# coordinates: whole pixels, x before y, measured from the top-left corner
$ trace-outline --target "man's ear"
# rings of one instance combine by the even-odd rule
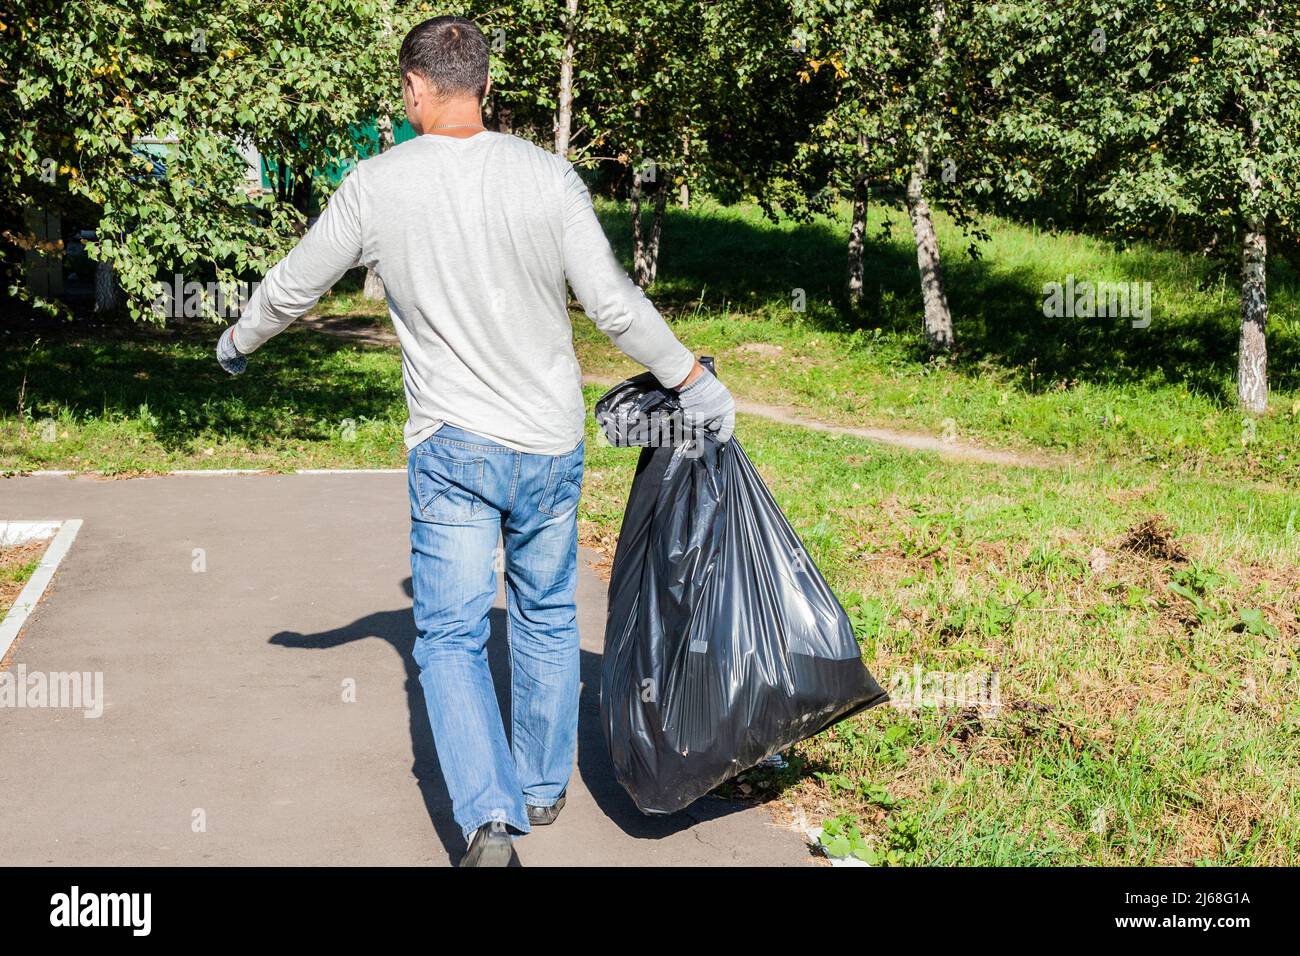
[[[486,100],[490,94],[492,89],[492,82],[490,76],[489,76],[485,84],[482,100]]]

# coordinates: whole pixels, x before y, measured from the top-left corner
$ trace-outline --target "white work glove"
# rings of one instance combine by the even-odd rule
[[[734,431],[736,404],[728,389],[711,373],[706,370],[694,382],[678,391],[679,400],[688,426],[700,429],[712,435],[720,444],[729,441]]]
[[[219,339],[216,349],[216,358],[223,369],[232,375],[239,375],[245,371],[247,364],[247,358],[238,351],[233,342],[233,326],[229,326],[224,331]]]

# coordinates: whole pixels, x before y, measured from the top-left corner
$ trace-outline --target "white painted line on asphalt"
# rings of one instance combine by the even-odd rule
[[[15,641],[27,619],[40,600],[52,579],[59,564],[70,548],[82,524],[81,519],[72,519],[60,523],[59,530],[43,555],[37,568],[0,624],[0,659],[4,658]]]
[[[30,472],[22,473],[35,477],[62,477],[71,476],[79,473],[72,470],[36,470]]]
[[[229,469],[182,469],[170,470],[165,474],[180,476],[214,476],[256,474],[262,473],[263,469],[244,469],[233,468]]]
[[[311,475],[336,475],[359,474],[406,474],[407,470],[403,468],[386,469],[378,468],[360,468],[356,469],[296,469],[294,474]]]

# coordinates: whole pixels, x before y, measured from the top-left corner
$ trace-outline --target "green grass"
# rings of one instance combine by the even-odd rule
[[[853,311],[840,300],[845,222],[840,220],[770,224],[752,206],[720,207],[704,202],[690,212],[668,210],[660,281],[651,294],[692,349],[718,356],[722,377],[743,397],[786,405],[820,420],[921,430],[1013,448],[1057,450],[1082,460],[1152,463],[1174,472],[1297,484],[1300,480],[1300,282],[1282,265],[1272,271],[1270,291],[1271,413],[1254,420],[1241,415],[1232,401],[1237,306],[1234,292],[1202,259],[1135,246],[1121,252],[1086,237],[1048,234],[997,219],[986,222],[991,237],[978,261],[966,257],[960,235],[942,215],[938,222],[960,351],[951,358],[927,361],[922,348],[914,256],[899,212],[887,237],[878,229],[886,210],[872,207],[865,306]],[[256,355],[249,374],[234,384],[215,367],[210,352],[212,329],[191,327],[179,335],[149,335],[142,344],[76,338],[64,332],[30,350],[10,347],[0,359],[0,468],[103,467],[113,471],[174,467],[290,467],[400,464],[400,367],[386,351],[291,330]],[[1042,283],[1071,274],[1094,281],[1151,281],[1155,289],[1152,327],[1133,330],[1125,320],[1048,320],[1041,315]],[[584,370],[616,378],[635,370],[586,319],[576,319],[575,338]],[[355,275],[322,301],[320,313],[376,322],[385,306],[362,299]],[[599,204],[606,228],[626,255],[627,214],[617,204]],[[14,414],[24,376],[28,385],[23,421]],[[805,290],[807,311],[792,311],[791,292]]]
[[[3,621],[23,587],[38,567],[40,562],[40,552],[34,546],[0,547],[0,621]]]
[[[10,349],[0,361],[3,395],[16,396],[25,380],[25,415],[0,417],[0,471],[63,468],[125,473],[182,468],[250,467],[277,470],[310,467],[402,467],[406,461],[401,431],[406,415],[402,394],[400,361],[393,350],[358,345],[293,327],[255,355],[246,374],[234,380],[216,365],[212,352],[215,330],[201,324],[162,332],[140,331],[129,339],[101,337],[49,341],[25,353]]]
[[[978,261],[968,258],[960,232],[942,215],[937,221],[959,350],[952,358],[927,361],[920,335],[920,303],[910,231],[900,211],[871,207],[865,306],[851,311],[841,299],[845,226],[843,220],[771,224],[754,207],[704,208],[688,214],[672,209],[666,219],[661,279],[650,295],[672,317],[675,330],[698,352],[717,355],[721,374],[741,397],[793,406],[808,415],[835,422],[923,430],[1014,448],[1038,448],[1118,462],[1142,461],[1190,472],[1298,483],[1300,469],[1300,281],[1281,263],[1270,275],[1271,413],[1252,422],[1235,407],[1237,290],[1198,258],[1136,246],[1121,251],[1086,237],[1050,234],[993,218],[984,223],[991,236]],[[1136,330],[1124,319],[1046,319],[1042,314],[1043,282],[1064,280],[1068,273],[1094,282],[1147,281],[1153,285],[1152,326]],[[588,322],[578,324],[577,339],[584,369],[616,376],[633,369]],[[629,228],[622,208],[605,205],[606,230],[621,243]],[[805,290],[807,311],[792,310],[793,289]],[[886,212],[895,220],[888,237],[878,235]]]
[[[1300,632],[1300,504],[1292,494],[1146,469],[1099,464],[1060,473],[952,462],[742,416],[737,434],[856,624],[868,666],[884,684],[900,673],[999,674],[1002,709],[992,718],[969,708],[875,709],[795,748],[789,771],[750,771],[732,792],[773,797],[787,812],[855,828],[877,856],[903,863],[986,865],[1086,864],[1293,863],[1300,859],[1300,665],[1295,650]],[[616,531],[637,453],[592,442],[582,516],[587,541],[608,541]],[[1172,543],[1187,554],[1184,562],[1148,557],[1121,548],[1128,531],[1154,513],[1166,516]]]
[[[24,584],[39,565],[39,559],[13,564],[6,563],[0,564],[0,584]]]

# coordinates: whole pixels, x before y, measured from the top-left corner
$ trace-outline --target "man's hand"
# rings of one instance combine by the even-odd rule
[[[704,369],[698,364],[678,390],[679,399],[688,424],[712,434],[721,444],[729,441],[733,434],[735,421],[735,402],[728,389],[711,373]]]
[[[216,356],[219,363],[224,370],[233,375],[240,375],[246,370],[247,360],[236,348],[233,341],[233,326],[229,326],[224,331],[219,339],[216,349]]]

